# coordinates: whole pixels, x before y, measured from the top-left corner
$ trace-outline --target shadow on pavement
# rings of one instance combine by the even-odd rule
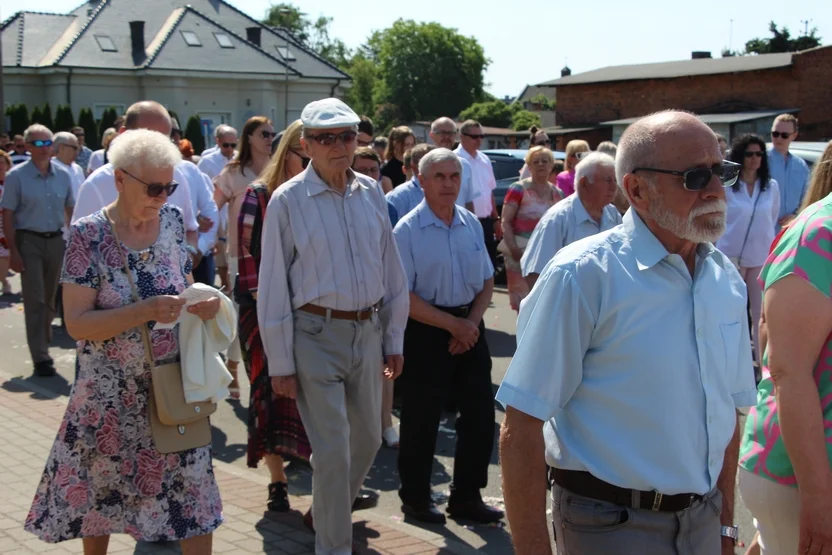
[[[490,353],[492,357],[497,357],[501,358],[505,357],[509,358],[513,356],[516,349],[516,338],[514,334],[510,334],[503,331],[487,328],[486,331],[486,338]]]
[[[235,444],[227,445],[228,438],[227,434],[212,424],[211,428],[212,432],[212,447],[213,457],[223,462],[231,463],[240,458],[246,456],[247,448],[247,444]]]
[[[32,376],[14,378],[2,384],[2,389],[15,393],[23,393],[28,394],[30,398],[38,400],[52,400],[61,396],[68,396],[71,390],[71,385],[59,373],[51,377],[40,377]]]

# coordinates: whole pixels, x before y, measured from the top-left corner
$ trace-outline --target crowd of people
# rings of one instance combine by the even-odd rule
[[[299,118],[278,133],[266,116],[251,117],[240,130],[218,125],[212,147],[197,155],[162,105],[148,100],[130,106],[95,153],[85,146],[82,128],[58,133],[34,124],[0,152],[0,274],[7,294],[9,270],[21,273],[27,339],[36,377],[56,373],[48,351],[59,286],[67,332],[78,341],[76,375],[66,412],[24,527],[49,543],[82,537],[86,554],[106,553],[110,534],[128,534],[140,541],[180,541],[183,553],[209,553],[213,531],[222,523],[222,504],[212,469],[210,444],[163,454],[155,443],[152,369],[179,360],[189,347],[173,325],[184,312],[207,324],[225,315],[219,296],[186,307],[180,294],[192,284],[218,285],[233,301],[237,336],[224,353],[229,397],[240,398],[240,362],[249,382],[247,465],[269,468],[268,510],[290,511],[286,462],[309,462],[313,470],[312,508],[303,517],[321,555],[353,552],[351,513],[375,503],[359,492],[381,444],[398,449],[401,511],[414,521],[445,523],[431,493],[432,463],[442,412],[453,403],[457,439],[448,515],[483,523],[499,522],[505,514],[482,499],[494,446],[495,399],[483,316],[491,302],[498,254],[506,268],[510,306],[518,313],[517,350],[495,400],[506,406],[500,449],[507,514],[518,554],[550,553],[544,492],[550,491],[558,553],[623,553],[733,553],[738,534],[732,520],[736,476],[760,537],[753,548],[766,555],[832,549],[832,473],[823,433],[832,419],[830,374],[832,263],[832,143],[810,173],[804,161],[788,152],[799,126],[792,114],[774,119],[771,149],[759,135],[743,135],[724,145],[696,116],[675,110],[653,114],[629,126],[618,144],[569,141],[560,167],[544,130],[532,127],[524,166],[498,214],[492,163],[482,151],[483,127],[441,116],[430,124],[431,144],[419,144],[408,126],[394,126],[387,137],[376,137],[373,122],[334,98],[307,104]],[[738,426],[737,409],[751,408],[743,433]],[[397,394],[401,410],[398,432],[391,417]]]

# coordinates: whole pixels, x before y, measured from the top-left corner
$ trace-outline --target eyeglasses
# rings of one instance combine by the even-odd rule
[[[345,131],[339,134],[325,133],[314,135],[306,135],[305,138],[313,140],[324,146],[330,146],[336,143],[336,141],[340,141],[345,145],[350,144],[357,139],[357,131]]]
[[[222,143],[221,146],[223,148],[235,148],[237,147],[237,143],[235,142],[231,143]]]
[[[684,171],[678,171],[644,167],[640,167],[633,169],[632,174],[641,171],[646,171],[667,174],[682,177],[684,188],[690,191],[700,191],[706,189],[715,174],[721,182],[723,187],[730,187],[737,181],[742,165],[727,161],[723,161],[723,163],[715,165],[710,168],[695,168]]]
[[[551,145],[551,141],[550,140],[546,140],[544,141],[540,141],[533,143],[533,146],[549,146]]]
[[[84,133],[76,133],[74,134],[77,138],[81,138],[85,137],[85,135]]]
[[[305,156],[294,150],[290,149],[289,152],[290,152],[301,158],[302,167],[305,169],[307,168],[310,162],[310,158]]]
[[[277,136],[277,132],[271,132],[267,130],[263,130],[262,132],[261,130],[261,137],[265,139],[273,139]]]
[[[575,157],[579,160],[581,160],[588,156],[590,153],[590,151],[581,151],[583,152],[579,152],[575,153]]]
[[[434,134],[442,136],[456,136],[457,132],[456,130],[439,130],[434,132]],[[471,137],[471,134],[467,136]]]
[[[791,133],[772,131],[771,134],[772,138],[777,138],[788,139],[791,135]]]
[[[463,133],[463,135],[470,138],[474,140],[481,140],[483,139],[485,135],[483,134],[473,134]]]
[[[755,156],[758,158],[762,158],[764,152],[760,151],[747,151],[745,152],[744,153],[744,157],[747,158],[751,158]]]
[[[359,147],[368,147],[372,145],[372,141],[368,141],[360,140],[361,139],[357,140],[357,143]]]
[[[140,179],[123,169],[122,172],[144,185],[146,188],[146,193],[149,197],[154,198],[159,197],[164,192],[168,197],[172,195],[178,187],[180,185],[174,180],[167,184],[155,183],[148,183]]]
[[[53,145],[53,141],[51,140],[33,140],[28,143],[35,147],[49,147]]]
[[[60,146],[67,147],[77,151],[79,147],[77,146],[63,143],[63,144],[58,145]]]

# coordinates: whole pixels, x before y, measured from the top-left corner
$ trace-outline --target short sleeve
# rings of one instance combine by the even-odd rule
[[[99,290],[101,282],[98,270],[100,266],[94,260],[100,234],[97,223],[87,218],[71,226],[69,239],[65,253],[61,279],[61,283],[70,283]]]
[[[20,181],[17,175],[18,172],[9,172],[6,177],[3,193],[0,197],[0,208],[16,211],[18,207],[20,199]]]
[[[175,229],[174,237],[179,248],[180,260],[180,265],[184,275],[191,274],[193,267],[191,257],[186,246],[186,239],[183,213],[179,207],[172,205],[166,205],[168,213],[165,217],[170,218],[173,222],[172,224]]]
[[[398,222],[393,231],[393,235],[398,247],[400,257],[408,285],[409,292],[414,290],[416,273],[410,234],[410,226],[404,225],[402,221]]]
[[[518,207],[521,206],[524,193],[524,187],[518,183],[514,183],[516,184],[511,185],[505,196],[504,201],[504,205],[513,205]]]
[[[793,274],[808,282],[827,297],[832,297],[832,260],[830,260],[830,246],[832,246],[832,217],[826,203],[817,207],[817,212],[807,217],[802,217],[785,231],[767,259],[759,277],[765,291],[780,279]]]

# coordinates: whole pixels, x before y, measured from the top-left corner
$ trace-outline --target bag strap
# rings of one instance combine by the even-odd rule
[[[122,246],[116,229],[116,225],[111,216],[109,208],[105,208],[103,211],[110,225],[116,243],[116,247],[121,256],[125,272],[130,285],[132,298],[134,303],[140,302],[139,294],[130,270],[127,255]],[[149,331],[146,323],[139,325],[142,336],[146,359],[149,364],[151,369],[155,367],[155,361],[152,352],[152,346],[149,335]]]
[[[752,208],[752,212],[749,224],[743,241],[738,259],[740,265],[742,262],[742,257],[750,232],[753,222],[756,211],[756,207],[759,200],[763,193],[762,186],[761,182],[760,188],[753,204]]]

